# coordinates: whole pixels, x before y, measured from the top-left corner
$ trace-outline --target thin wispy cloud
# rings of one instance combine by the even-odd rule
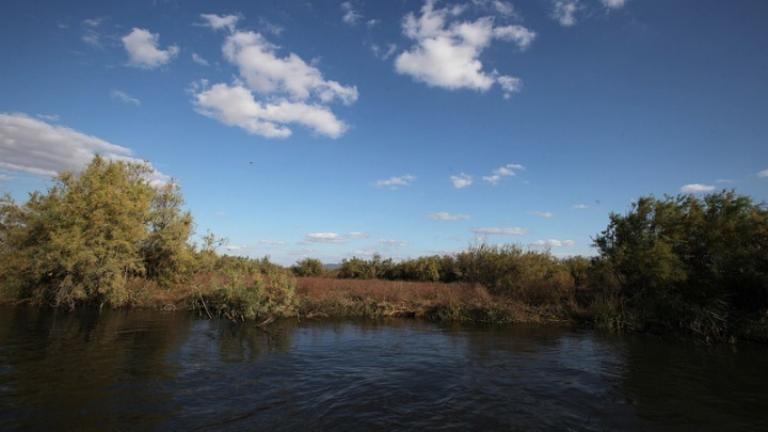
[[[561,25],[567,27],[575,25],[577,20],[576,15],[580,7],[579,0],[554,0],[552,4],[552,17]]]
[[[590,208],[590,206],[586,204],[580,203],[576,204],[575,204],[571,207],[574,209],[586,209]]]
[[[575,241],[571,240],[565,240],[550,239],[546,240],[536,240],[528,245],[535,248],[544,248],[548,249],[564,247],[571,247],[575,245]]]
[[[503,236],[518,236],[527,234],[528,230],[524,228],[518,227],[485,227],[481,228],[476,228],[472,230],[474,234],[482,236],[496,235]]]
[[[204,66],[209,66],[209,62],[204,58],[200,55],[194,52],[191,54],[191,58],[194,63]]]
[[[459,189],[465,188],[470,186],[473,182],[473,177],[463,172],[457,175],[450,176],[450,180],[454,188]]]
[[[113,89],[110,93],[110,97],[114,100],[118,101],[125,104],[136,106],[141,106],[141,101],[137,98],[132,96],[121,90]]]
[[[208,27],[214,30],[226,29],[230,32],[234,32],[241,16],[232,14],[228,15],[208,14],[201,14],[200,17],[202,20],[202,26]]]
[[[531,214],[538,217],[546,219],[550,219],[554,217],[554,213],[547,211],[532,211]]]
[[[315,232],[306,234],[305,239],[306,242],[319,243],[344,243],[350,240],[357,240],[370,238],[368,232],[356,231],[345,234],[334,232]]]
[[[397,189],[397,188],[410,186],[416,178],[413,175],[407,174],[399,176],[395,176],[385,179],[379,180],[375,183],[377,187],[382,188]]]
[[[525,166],[518,164],[507,164],[492,171],[491,175],[483,177],[483,180],[493,185],[497,185],[502,179],[506,177],[515,176],[519,172],[525,170]]]
[[[716,188],[715,186],[703,184],[693,183],[695,184],[687,184],[681,187],[680,190],[683,193],[691,194],[706,193],[714,191]]]
[[[342,21],[346,24],[353,26],[358,24],[363,18],[363,15],[358,11],[353,3],[349,1],[344,1],[340,6],[342,13]]]
[[[395,53],[397,49],[397,45],[393,43],[389,43],[382,47],[382,46],[375,44],[371,44],[370,48],[374,56],[382,60],[386,60],[390,58]]]
[[[432,213],[427,216],[431,219],[438,221],[453,221],[468,220],[471,216],[464,214],[458,214],[446,212],[435,212],[437,213]]]
[[[627,0],[600,0],[603,6],[610,9],[617,9],[621,8],[625,6],[627,2]]]
[[[757,176],[760,178],[768,178],[768,168],[757,173]]]

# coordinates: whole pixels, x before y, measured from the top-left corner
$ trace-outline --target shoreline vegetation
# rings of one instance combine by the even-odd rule
[[[345,259],[337,269],[327,270],[319,260],[307,258],[288,268],[263,260],[216,254],[223,241],[208,233],[199,246],[190,241],[194,226],[192,216],[183,210],[183,199],[177,184],[155,185],[149,181],[151,170],[145,165],[103,159],[97,156],[81,174],[61,173],[46,193],[33,192],[24,204],[16,204],[9,195],[0,199],[0,303],[71,309],[82,307],[147,307],[171,310],[187,309],[206,317],[266,323],[279,318],[361,318],[412,317],[432,320],[498,324],[521,323],[557,323],[582,324],[617,332],[632,331],[694,335],[711,342],[746,339],[768,343],[768,208],[730,190],[699,197],[691,195],[638,199],[626,214],[611,214],[609,225],[593,239],[598,256],[558,258],[546,251],[527,250],[514,245],[476,245],[456,254],[422,257],[397,262],[379,257]]]

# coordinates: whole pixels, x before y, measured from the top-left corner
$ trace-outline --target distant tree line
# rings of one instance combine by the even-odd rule
[[[319,260],[308,258],[287,269],[266,260],[221,256],[215,252],[221,241],[208,234],[198,246],[190,240],[194,227],[191,215],[183,209],[183,199],[176,184],[154,185],[148,180],[151,170],[147,165],[96,158],[80,173],[62,173],[45,193],[35,192],[21,205],[6,195],[0,201],[0,300],[69,307],[88,305],[115,307],[154,304],[193,308],[201,313],[237,319],[294,315],[298,301],[294,275],[473,284],[481,285],[500,301],[512,300],[531,305],[548,305],[586,317],[599,326],[621,330],[684,331],[719,340],[737,334],[768,341],[768,208],[730,190],[699,197],[691,195],[640,198],[625,214],[611,213],[609,225],[593,239],[598,256],[558,258],[548,252],[528,250],[512,245],[477,245],[459,253],[395,261],[379,257],[345,259],[337,269],[327,271]]]

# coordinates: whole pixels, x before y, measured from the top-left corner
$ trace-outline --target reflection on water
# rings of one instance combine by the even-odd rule
[[[22,308],[4,308],[0,310],[0,430],[391,430],[395,429],[614,430],[755,430],[768,428],[768,386],[768,348],[748,345],[710,347],[646,336],[610,337],[589,332],[545,327],[480,328],[472,327],[442,327],[416,321],[388,321],[384,323],[283,323],[265,332],[254,326],[199,320],[183,314],[142,311],[65,314]]]

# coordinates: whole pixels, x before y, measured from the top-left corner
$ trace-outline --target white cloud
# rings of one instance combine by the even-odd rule
[[[201,14],[200,16],[204,21],[202,25],[210,28],[215,30],[226,29],[230,32],[234,32],[237,24],[241,16],[235,15],[228,15],[206,14]]]
[[[554,0],[553,5],[552,17],[556,20],[563,26],[569,27],[576,24],[576,14],[580,8],[578,0]]]
[[[612,9],[617,9],[621,8],[625,5],[627,0],[600,0],[603,5],[607,8]]]
[[[765,169],[757,173],[757,176],[760,178],[768,178],[768,169]]]
[[[415,177],[409,174],[399,176],[394,176],[387,179],[379,180],[375,183],[377,187],[387,187],[393,189],[397,189],[398,187],[402,187],[409,186],[415,179]]]
[[[530,244],[531,247],[551,249],[551,248],[564,247],[571,247],[575,245],[575,241],[571,240],[565,240],[549,239],[547,240],[538,240],[531,243]]]
[[[63,126],[53,125],[26,115],[17,113],[0,113],[0,168],[44,176],[53,176],[62,171],[77,172],[86,166],[96,154],[108,159],[135,162],[145,162],[134,157],[129,149]],[[171,180],[168,176],[155,170],[150,179],[154,183],[164,183]]]
[[[370,48],[374,55],[376,57],[382,60],[386,60],[390,58],[397,50],[397,46],[393,43],[389,43],[386,47],[382,47],[376,44],[371,44]]]
[[[509,99],[513,93],[519,92],[522,88],[522,80],[518,78],[504,75],[497,76],[497,81],[502,89],[504,98]]]
[[[708,185],[702,184],[688,184],[681,187],[680,190],[683,193],[693,193],[691,194],[700,193],[704,193],[711,192],[715,190],[715,186]]]
[[[463,172],[457,175],[449,176],[454,188],[459,189],[465,188],[471,185],[473,182],[472,176],[468,175]]]
[[[370,28],[372,28],[380,24],[381,22],[381,20],[377,19],[371,19],[366,22],[366,26]]]
[[[321,243],[344,243],[350,240],[356,240],[369,238],[368,232],[354,231],[348,233],[346,235],[334,232],[315,232],[306,234],[305,239],[306,242]]]
[[[132,31],[121,39],[124,47],[129,55],[129,64],[132,66],[147,69],[153,69],[168,63],[179,54],[179,48],[175,45],[171,45],[164,49],[159,48],[159,35],[151,32],[145,29],[137,28],[133,28]]]
[[[353,26],[357,24],[363,17],[355,8],[353,4],[348,1],[344,1],[340,6],[343,13],[342,17],[342,21],[347,24]]]
[[[299,124],[309,128],[315,132],[332,138],[336,138],[342,135],[347,129],[347,125],[335,117],[333,113],[324,106],[284,100],[272,103],[263,103],[255,100],[253,95],[249,89],[239,85],[232,86],[220,83],[202,90],[194,96],[194,103],[198,112],[206,116],[216,119],[227,125],[240,127],[250,133],[260,135],[269,138],[286,138],[292,135],[292,130],[285,124]]]
[[[238,31],[226,38],[223,48],[224,57],[238,68],[242,82],[238,80],[231,85],[220,83],[209,88],[205,83],[194,88],[194,102],[198,112],[232,126],[241,127],[250,133],[272,138],[286,138],[293,133],[286,125],[293,123],[305,126],[320,134],[333,138],[341,136],[347,129],[347,125],[335,117],[327,105],[337,100],[345,104],[351,104],[358,99],[357,87],[344,86],[335,81],[326,80],[317,68],[306,63],[298,55],[291,53],[284,57],[279,57],[276,52],[277,48],[258,33]],[[263,101],[256,100],[255,92],[265,97]]]
[[[517,172],[525,170],[525,166],[518,164],[507,164],[492,171],[492,174],[488,176],[484,176],[483,180],[493,185],[497,185],[504,177],[515,176]]]
[[[114,89],[110,93],[110,97],[114,100],[116,100],[130,105],[139,106],[141,105],[141,101],[137,98],[134,97],[120,90]]]
[[[554,217],[554,215],[552,212],[544,211],[535,211],[530,214],[546,219],[550,219]]]
[[[464,214],[455,214],[447,212],[438,212],[428,215],[429,219],[440,221],[453,221],[468,220],[471,216]]]
[[[334,232],[317,232],[305,234],[305,241],[319,243],[341,243],[345,241],[343,237],[339,234]]]
[[[314,96],[324,103],[328,103],[338,100],[345,104],[354,103],[358,97],[358,92],[356,86],[344,86],[335,81],[325,80],[321,72],[316,68],[303,61],[298,55],[291,53],[284,57],[278,57],[275,51],[277,47],[271,44],[258,33],[248,32],[237,32],[227,38],[223,49],[225,58],[238,67],[241,76],[252,90],[266,95],[277,94],[284,94],[295,100],[306,100]]]
[[[395,64],[396,71],[432,86],[450,89],[470,89],[480,91],[486,91],[499,81],[499,75],[496,71],[490,72],[485,71],[479,55],[495,40],[511,41],[521,49],[528,48],[536,36],[534,32],[520,25],[496,26],[493,17],[483,17],[473,21],[459,21],[454,18],[463,12],[464,7],[458,6],[435,9],[435,0],[426,0],[419,16],[411,13],[405,16],[402,26],[404,34],[416,43],[409,49],[401,53],[396,59]],[[502,75],[508,89],[510,82],[507,75]]]
[[[97,17],[93,18],[85,19],[82,21],[83,27],[83,34],[80,39],[87,44],[96,47],[101,47],[101,35],[98,30],[105,18],[102,17]]]
[[[489,235],[506,235],[508,236],[523,235],[527,234],[527,229],[519,227],[486,227],[484,228],[477,228],[472,230],[476,235],[480,235],[484,236]]]
[[[191,57],[194,63],[205,66],[209,66],[209,62],[199,54],[192,52]]]
[[[259,240],[256,242],[258,245],[276,247],[283,246],[287,243],[285,241],[273,240]]]
[[[586,204],[580,203],[579,204],[575,204],[571,207],[574,209],[586,209],[590,208],[590,206]]]
[[[392,248],[402,247],[408,244],[407,243],[407,242],[402,240],[382,239],[383,240],[379,240],[379,244],[380,244],[385,247]]]

